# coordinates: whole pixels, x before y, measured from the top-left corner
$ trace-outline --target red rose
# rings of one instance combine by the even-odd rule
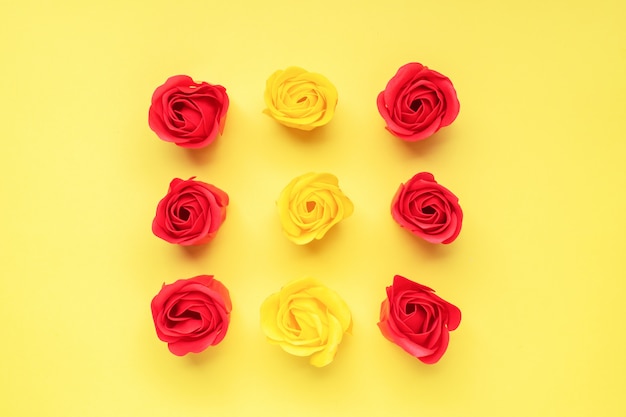
[[[188,181],[176,178],[171,181],[167,194],[158,204],[155,217],[152,224],[152,230],[154,234],[167,242],[186,246],[203,244],[214,238],[226,216],[226,209],[229,202],[229,197],[225,192],[213,185],[199,181],[195,181],[192,176]]]
[[[387,124],[386,128],[394,135],[406,141],[416,141],[424,139],[437,132],[440,128],[450,125],[458,115],[460,105],[454,88],[449,78],[418,63],[408,63],[400,68],[395,75],[388,83],[385,89],[378,95],[377,104],[379,112]]]
[[[226,334],[229,324],[232,305],[227,288],[211,276],[202,275],[187,279],[181,279],[171,284],[164,285],[160,291],[153,299],[151,303],[151,309],[157,335],[160,340],[168,343],[169,351],[178,356],[182,356],[190,352],[198,353],[212,345],[216,345],[222,341]]]
[[[463,214],[457,198],[454,194],[444,187],[437,183],[431,173],[421,172],[412,177],[406,184],[401,184],[392,201],[391,210],[392,217],[402,227],[431,243],[439,243],[448,244],[455,240],[461,229]]]
[[[386,288],[387,297],[381,305],[379,328],[386,338],[426,364],[436,363],[446,351],[449,341],[449,332],[457,328],[461,320],[461,312],[457,307],[435,295],[433,290],[427,287],[397,275],[393,279],[393,285]]]
[[[178,75],[171,77],[154,91],[149,112],[149,125],[159,138],[185,148],[201,148],[211,143],[218,135],[223,133],[226,115],[229,105],[229,99],[223,86],[210,84],[206,82],[195,83],[188,75]]]

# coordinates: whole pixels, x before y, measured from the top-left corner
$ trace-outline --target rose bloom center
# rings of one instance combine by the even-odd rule
[[[411,102],[410,106],[409,106],[411,110],[416,111],[422,106],[422,104],[421,100],[417,100],[417,99]]]
[[[190,213],[188,209],[184,207],[181,207],[178,214],[179,218],[184,221],[188,220],[190,216]]]

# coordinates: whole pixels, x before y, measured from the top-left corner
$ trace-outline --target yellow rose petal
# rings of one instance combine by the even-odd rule
[[[281,289],[280,294],[280,302],[285,303],[289,298],[292,294],[296,294],[301,293],[307,289],[313,287],[324,286],[316,279],[311,277],[299,278],[301,279],[294,280],[287,284]]]
[[[348,330],[351,326],[351,314],[347,305],[343,299],[341,299],[337,293],[333,291],[329,291],[323,287],[308,288],[307,293],[319,300],[329,311],[331,315],[337,319],[344,331]]]
[[[261,326],[270,343],[279,345],[285,352],[298,356],[310,356],[310,363],[315,366],[325,366],[333,360],[345,332],[350,330],[352,321],[350,312],[345,302],[333,291],[329,289],[314,278],[308,277],[289,282],[278,292],[268,297],[261,306]]]
[[[310,361],[311,365],[318,367],[322,367],[327,365],[333,361],[335,357],[344,332],[340,323],[333,315],[329,315],[329,337],[324,349],[312,354]]]
[[[332,119],[338,100],[337,90],[327,78],[320,74],[312,73],[298,67],[290,67],[282,71],[276,71],[267,79],[264,99],[267,107],[263,112],[267,114],[285,126],[307,131],[326,124]]]
[[[339,188],[337,176],[327,173],[307,173],[291,180],[278,197],[277,204],[281,225],[286,236],[293,242],[297,244],[305,244],[317,239],[322,239],[332,227],[353,213],[354,207],[351,201]]]
[[[320,345],[316,346],[299,346],[292,343],[286,342],[281,342],[277,344],[286,352],[292,355],[303,357],[310,356],[324,349],[324,347]]]
[[[263,330],[267,337],[276,340],[282,340],[283,334],[277,325],[277,320],[279,304],[279,294],[277,293],[269,296],[261,305],[261,323]]]

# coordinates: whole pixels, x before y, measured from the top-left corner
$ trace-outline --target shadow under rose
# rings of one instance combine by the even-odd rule
[[[318,254],[325,250],[324,246],[325,247],[329,245],[327,243],[330,239],[330,235],[328,235],[323,238],[319,240],[314,240],[306,244],[302,245],[297,245],[303,248],[303,250],[312,255]]]
[[[412,236],[417,242],[417,244],[423,252],[427,253],[428,256],[431,257],[441,258],[449,255],[450,251],[449,244],[441,244],[431,243],[424,240],[416,236]]]
[[[290,136],[301,143],[309,144],[310,143],[326,143],[333,134],[328,131],[333,129],[331,126],[330,130],[328,125],[317,127],[310,131],[306,131],[281,125],[280,128]]]
[[[323,238],[314,240],[304,245],[298,245],[304,247],[304,250],[313,255],[318,254],[324,251],[329,251],[338,250],[337,245],[341,244],[340,242],[346,238],[341,236],[344,234],[343,229],[341,222],[335,225],[325,234]]]
[[[198,353],[190,353],[185,356],[185,360],[192,366],[201,366],[205,365],[210,362],[214,361],[218,361],[222,359],[222,349],[218,346],[210,346],[203,351]]]
[[[413,142],[405,141],[389,134],[390,138],[395,142],[402,152],[411,154],[413,156],[421,156],[421,155],[433,152],[438,148],[444,146],[450,137],[455,136],[453,127],[447,127],[440,130],[431,136],[425,139]]]
[[[221,136],[218,136],[212,143],[202,148],[196,149],[184,148],[187,158],[195,164],[198,165],[203,165],[208,163],[214,159],[223,139]]]
[[[449,256],[453,248],[449,246],[454,245],[454,242],[447,244],[441,244],[431,243],[417,236],[416,236],[405,230],[399,230],[397,235],[404,235],[402,236],[398,236],[398,241],[400,239],[408,245],[414,246],[419,253],[425,258],[434,259],[440,259]]]
[[[209,252],[212,241],[207,242],[207,243],[199,245],[181,246],[181,250],[184,255],[189,258],[196,260],[204,257]]]

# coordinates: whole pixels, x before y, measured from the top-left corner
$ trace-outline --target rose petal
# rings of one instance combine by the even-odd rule
[[[163,285],[162,289],[152,300],[151,307],[157,336],[168,344],[170,351],[176,355],[181,356],[190,352],[200,352],[210,345],[218,344],[225,336],[229,323],[229,315],[231,303],[227,290],[222,283],[207,275],[203,275],[187,279],[178,280],[171,284]]]
[[[324,77],[319,74],[310,73],[299,67],[290,67],[282,71],[276,71],[267,80],[264,96],[267,108],[263,111],[285,126],[308,131],[328,123],[332,119],[337,102],[337,93],[335,87]]]
[[[315,239],[320,239],[336,224],[344,218],[352,214],[354,208],[352,203],[341,191],[338,186],[338,180],[334,175],[326,173],[308,173],[291,180],[281,193],[277,202],[282,227],[286,236],[296,244],[305,244]]]
[[[392,200],[391,211],[392,216],[398,224],[412,233],[432,243],[450,243],[456,239],[461,229],[462,211],[458,203],[458,198],[447,189],[436,182],[431,173],[418,173],[405,184],[401,184]]]
[[[157,88],[153,95],[148,117],[150,127],[157,135],[161,139],[186,148],[199,148],[207,145],[223,132],[225,118],[229,103],[225,88],[219,85],[214,85],[204,82],[196,83],[188,76],[181,75],[171,77],[162,85]]]
[[[337,354],[338,347],[341,342],[345,330],[340,322],[332,315],[327,316],[329,320],[328,329],[328,339],[323,349],[311,355],[310,364],[317,367],[322,367],[326,366],[332,362]]]
[[[158,203],[155,217],[152,226],[153,234],[171,243],[186,245],[192,245],[205,243],[213,238],[221,226],[226,217],[226,208],[228,204],[228,195],[223,191],[213,185],[199,181],[195,181],[193,177],[185,181],[178,179],[172,181],[167,195]]]
[[[389,80],[385,89],[377,97],[377,107],[386,124],[386,128],[394,135],[406,141],[415,141],[424,139],[433,134],[441,128],[449,125],[457,117],[459,110],[459,103],[454,89],[450,80],[441,74],[418,63],[409,63],[399,68],[394,76]]]
[[[351,317],[347,305],[339,298],[337,294],[325,287],[316,279],[308,277],[287,283],[279,293],[273,294],[266,299],[261,307],[261,326],[269,341],[278,345],[288,353],[299,356],[311,356],[310,361],[314,366],[325,366],[333,360],[344,333],[351,328]]]
[[[436,295],[432,289],[396,274],[392,286],[386,288],[387,297],[381,304],[379,327],[383,336],[423,362],[429,364],[437,362],[446,351],[449,341],[449,332],[457,328],[460,322],[461,316],[460,309]]]

